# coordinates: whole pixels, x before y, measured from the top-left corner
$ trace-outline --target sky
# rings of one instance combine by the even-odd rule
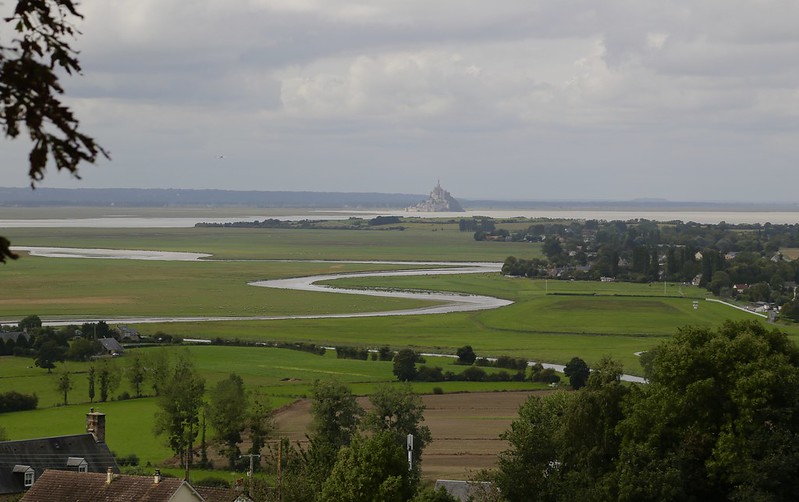
[[[799,202],[799,2],[788,0],[196,0],[82,0],[78,9],[85,17],[74,24],[83,33],[72,43],[80,52],[83,74],[64,79],[66,98],[85,131],[111,152],[112,160],[80,167],[81,181],[50,169],[40,187],[151,188],[428,193],[438,181],[454,196],[471,199],[553,200],[620,200],[662,198],[677,201]],[[27,144],[0,139],[0,186],[27,186]],[[0,13],[5,17],[16,2],[1,0]],[[4,41],[10,31],[7,24],[0,29]]]

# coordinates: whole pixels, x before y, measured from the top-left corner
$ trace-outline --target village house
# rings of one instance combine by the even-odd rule
[[[120,325],[116,328],[119,334],[119,339],[121,342],[136,343],[141,342],[141,335],[136,329],[128,327],[129,326]]]
[[[460,501],[466,501],[471,500],[483,493],[487,494],[491,492],[492,486],[490,482],[478,482],[455,480],[450,480],[440,479],[435,481],[435,489],[437,490],[442,486],[449,495]]]
[[[119,469],[113,456],[105,442],[105,414],[91,410],[86,416],[86,433],[44,438],[0,442],[0,496],[21,493],[35,485],[46,470],[59,470],[77,473],[104,473],[111,469],[112,473],[119,473]]]
[[[22,337],[26,343],[30,340],[30,336],[28,333],[21,331],[16,331],[12,332],[0,332],[0,341],[7,342],[12,339],[14,343],[19,343],[19,338]]]
[[[251,502],[251,499],[241,492],[231,489],[192,486],[189,482],[175,478],[162,477],[159,470],[152,476],[120,475],[109,470],[105,473],[84,473],[69,471],[46,470],[37,483],[22,497],[21,501],[30,502],[89,502],[93,501],[168,502]]]
[[[116,339],[112,338],[101,338],[97,340],[101,344],[103,353],[107,355],[121,355],[124,351],[124,349],[120,343]]]

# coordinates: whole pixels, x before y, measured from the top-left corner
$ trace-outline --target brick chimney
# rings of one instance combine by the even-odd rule
[[[86,431],[94,436],[96,443],[105,443],[105,420],[106,414],[94,411],[94,408],[90,408],[90,412],[86,416]]]

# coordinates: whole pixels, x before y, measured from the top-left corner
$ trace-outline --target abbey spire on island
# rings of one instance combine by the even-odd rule
[[[464,212],[464,210],[458,201],[446,190],[441,187],[439,178],[436,186],[430,194],[428,199],[406,209],[407,211],[424,212]]]

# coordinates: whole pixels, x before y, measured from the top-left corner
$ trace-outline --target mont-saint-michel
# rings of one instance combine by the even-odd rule
[[[406,208],[407,211],[414,212],[464,212],[464,210],[458,201],[446,190],[442,188],[439,180],[427,199],[413,206]]]

